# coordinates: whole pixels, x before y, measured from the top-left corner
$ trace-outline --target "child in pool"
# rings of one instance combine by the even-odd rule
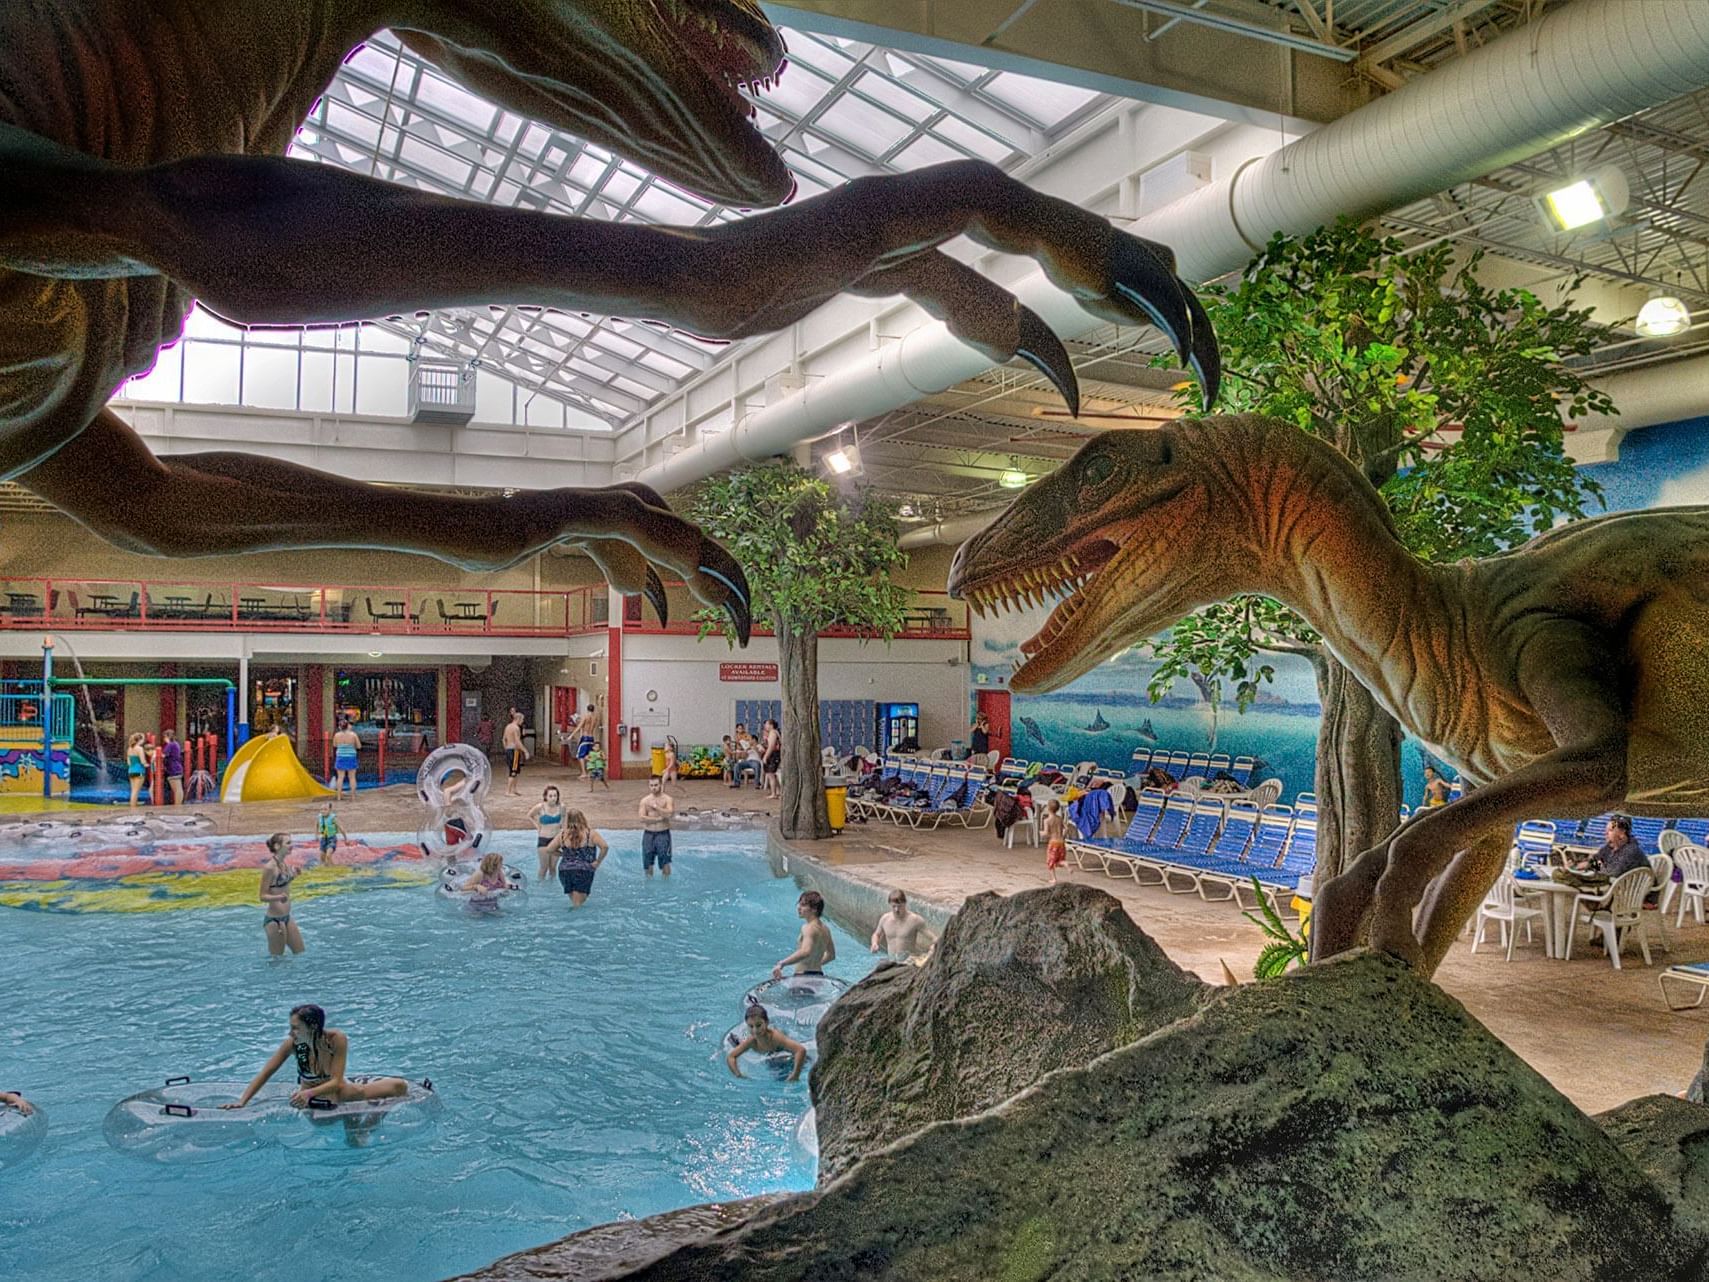
[[[749,1035],[727,1054],[727,1064],[734,1077],[743,1077],[738,1064],[739,1056],[750,1051],[767,1056],[779,1053],[789,1053],[793,1058],[793,1068],[786,1081],[793,1082],[798,1080],[805,1063],[807,1052],[802,1044],[771,1028],[768,1011],[758,1003],[749,1006],[743,1016]]]
[[[325,802],[317,819],[317,832],[319,844],[319,858],[322,863],[330,863],[341,836],[347,846],[350,842],[350,836],[342,827],[337,818],[331,801]]]
[[[34,1112],[34,1108],[20,1093],[4,1091],[0,1091],[0,1107],[11,1107],[17,1109],[21,1114],[28,1116]]]
[[[1057,883],[1056,869],[1066,863],[1066,845],[1065,841],[1066,825],[1060,801],[1052,799],[1048,804],[1044,819],[1044,837],[1046,844],[1046,858],[1050,884]]]
[[[502,855],[497,852],[489,852],[483,856],[477,872],[462,883],[462,890],[473,892],[495,892],[505,890],[508,885],[505,874]]]

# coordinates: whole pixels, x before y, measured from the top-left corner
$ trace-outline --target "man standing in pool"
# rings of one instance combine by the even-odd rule
[[[802,893],[798,900],[798,915],[803,921],[796,950],[777,963],[772,970],[772,979],[781,978],[785,967],[795,965],[796,976],[823,976],[825,964],[835,959],[836,953],[834,941],[828,928],[821,920],[824,909],[824,899],[818,892],[809,890]]]
[[[908,961],[929,953],[933,943],[932,936],[923,917],[908,908],[905,892],[897,888],[889,894],[890,911],[881,917],[871,939],[871,953],[883,951],[891,960]]]
[[[662,776],[655,774],[650,776],[647,793],[640,798],[638,815],[643,824],[642,847],[644,874],[651,879],[653,870],[656,861],[662,875],[667,878],[671,875],[672,859],[672,838],[670,823],[674,813],[674,799],[664,792]]]
[[[522,731],[524,716],[520,711],[513,710],[503,732],[503,743],[508,773],[506,796],[519,796],[517,782],[524,762],[530,755],[523,742]]]

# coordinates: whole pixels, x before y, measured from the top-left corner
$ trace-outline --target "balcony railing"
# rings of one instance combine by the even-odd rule
[[[0,577],[0,628],[12,630],[125,630],[159,632],[278,632],[385,635],[571,636],[595,632],[608,627],[608,595],[602,584],[552,591],[370,585],[289,585],[182,579],[156,580]],[[967,607],[938,592],[918,592],[905,615],[902,637],[964,640],[969,635]],[[693,635],[700,629],[693,616],[699,605],[679,582],[666,587],[671,617],[668,626],[659,626],[651,608],[635,596],[624,599],[623,630],[637,633]],[[834,627],[820,634],[829,637],[859,637],[862,632]],[[756,634],[769,633],[756,619]]]

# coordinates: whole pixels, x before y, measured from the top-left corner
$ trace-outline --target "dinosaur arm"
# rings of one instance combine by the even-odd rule
[[[1372,902],[1371,943],[1433,970],[1501,866],[1488,856],[1498,843],[1504,857],[1509,829],[1518,821],[1542,815],[1593,814],[1625,796],[1627,732],[1625,703],[1613,681],[1620,667],[1595,632],[1581,625],[1563,622],[1537,632],[1517,656],[1518,685],[1555,740],[1557,747],[1445,807],[1428,810],[1398,830],[1385,848],[1363,855],[1345,877],[1370,885],[1372,869],[1380,869]],[[1412,912],[1430,890],[1415,936]],[[1349,930],[1344,905],[1338,905],[1337,934]]]

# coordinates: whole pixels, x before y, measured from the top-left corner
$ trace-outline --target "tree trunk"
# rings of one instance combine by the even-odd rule
[[[818,640],[816,631],[799,632],[781,617],[774,619],[779,656],[783,706],[780,829],[785,838],[820,839],[832,836],[827,813],[822,779],[817,674]]]
[[[1400,763],[1401,728],[1351,672],[1325,651],[1313,658],[1322,709],[1315,774],[1319,808],[1315,886],[1341,873],[1363,852],[1384,842],[1398,826],[1401,800]]]

